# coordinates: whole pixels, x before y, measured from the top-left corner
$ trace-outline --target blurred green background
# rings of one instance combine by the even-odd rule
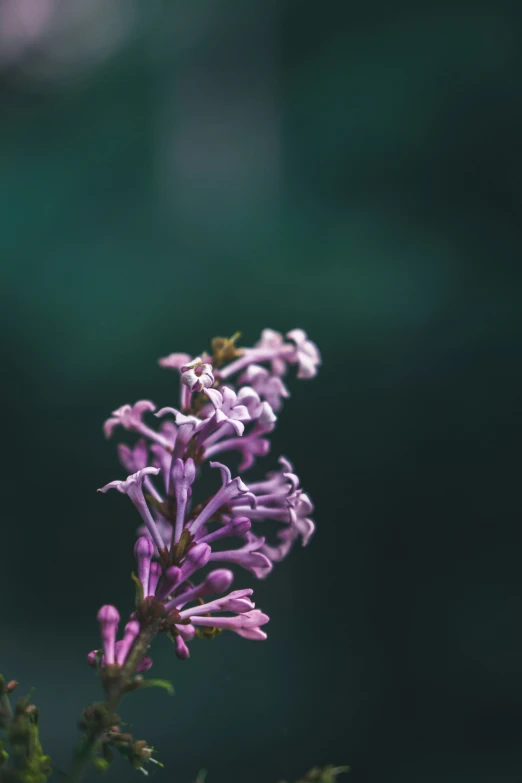
[[[124,704],[123,715],[156,748],[167,767],[156,780],[190,783],[201,766],[209,769],[208,783],[268,783],[295,779],[313,764],[349,763],[351,783],[510,783],[522,778],[522,539],[519,480],[522,321],[520,307],[522,132],[522,7],[518,1],[463,2],[231,0],[4,0],[0,4],[0,114],[1,404],[3,430],[0,670],[36,691],[45,748],[61,768],[68,764],[80,709],[101,693],[84,656],[99,643],[95,611],[106,601],[130,611],[133,534],[138,517],[125,497],[96,494],[96,488],[122,475],[113,441],[104,442],[101,423],[117,405],[150,396],[158,405],[176,404],[175,374],[158,369],[156,358],[172,351],[200,352],[212,336],[242,331],[244,344],[253,344],[262,328],[304,328],[322,350],[324,363],[316,381],[290,383],[292,397],[284,407],[264,469],[272,469],[280,452],[291,458],[316,506],[316,538],[256,586],[258,605],[271,615],[268,642],[257,645],[225,633],[212,642],[193,643],[191,661],[179,663],[167,641],[156,644],[154,673],[173,680],[178,694],[136,693]],[[115,783],[139,778],[122,760],[110,774]]]

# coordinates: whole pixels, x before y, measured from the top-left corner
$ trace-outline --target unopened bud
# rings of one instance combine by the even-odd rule
[[[205,580],[205,592],[219,594],[224,592],[229,589],[234,579],[234,575],[232,571],[228,569],[223,568],[221,569],[216,569],[208,574]]]

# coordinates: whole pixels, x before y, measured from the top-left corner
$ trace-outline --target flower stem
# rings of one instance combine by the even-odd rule
[[[112,719],[119,704],[132,681],[138,664],[146,653],[159,628],[159,620],[154,620],[142,628],[124,665],[120,667],[115,676],[107,678],[105,685],[107,697],[102,706],[102,711],[107,720],[101,720],[86,732],[76,747],[72,764],[64,779],[64,783],[78,783],[87,769],[94,755],[102,742],[108,727],[115,723]]]

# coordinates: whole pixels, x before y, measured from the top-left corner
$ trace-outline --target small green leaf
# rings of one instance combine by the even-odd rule
[[[144,600],[144,594],[143,587],[140,581],[134,572],[131,573],[131,578],[134,582],[136,586],[136,606]]]
[[[171,547],[170,554],[170,559],[172,564],[179,565],[194,541],[194,537],[186,527],[182,533],[179,540],[175,545]]]
[[[168,680],[158,679],[143,679],[139,680],[135,680],[134,682],[138,688],[142,688],[157,687],[166,690],[169,695],[174,695],[175,693],[174,687],[172,685]]]
[[[101,774],[105,773],[110,767],[110,763],[106,758],[96,757],[92,759],[93,765],[98,773]]]
[[[350,770],[349,766],[337,767],[329,764],[327,767],[321,768],[314,768],[308,771],[303,780],[298,783],[336,783],[338,775],[345,772],[349,772]]]

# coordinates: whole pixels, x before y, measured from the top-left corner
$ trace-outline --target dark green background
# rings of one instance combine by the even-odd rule
[[[520,284],[522,147],[522,10],[519,2],[269,2],[152,2],[139,5],[137,22],[122,45],[100,64],[39,78],[39,44],[0,73],[0,173],[2,516],[0,667],[4,674],[36,688],[45,746],[59,766],[67,766],[81,707],[101,694],[84,655],[98,643],[97,608],[108,601],[130,611],[133,532],[138,517],[125,497],[96,494],[96,488],[123,474],[100,425],[114,407],[147,396],[162,406],[176,402],[176,377],[156,367],[156,358],[171,351],[200,352],[212,336],[241,330],[247,345],[265,328],[304,328],[322,349],[324,364],[315,382],[290,382],[292,396],[280,418],[266,470],[281,452],[289,455],[316,505],[317,537],[256,587],[258,605],[270,614],[269,640],[259,645],[225,634],[212,642],[194,642],[190,662],[178,662],[167,640],[156,644],[154,674],[174,680],[176,697],[150,691],[130,696],[122,712],[168,765],[156,780],[190,783],[200,765],[209,768],[209,783],[268,783],[295,778],[314,763],[349,763],[352,783],[513,783],[522,779],[522,528],[520,523],[521,349]],[[137,780],[137,774],[119,762],[111,780]]]

